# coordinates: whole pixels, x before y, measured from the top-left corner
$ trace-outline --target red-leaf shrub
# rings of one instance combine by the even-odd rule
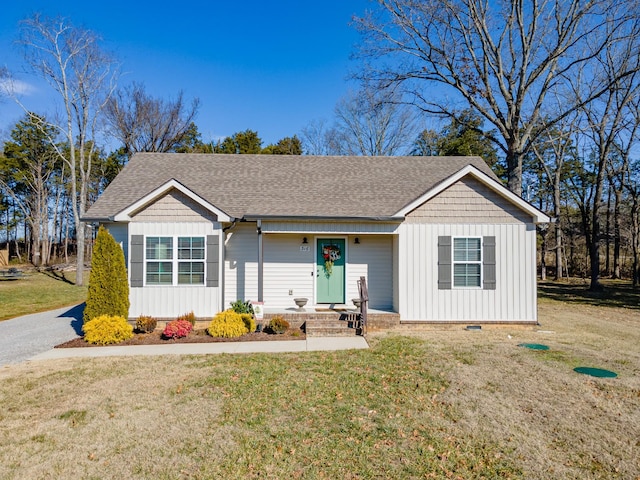
[[[186,337],[191,331],[193,327],[189,321],[185,320],[175,320],[168,323],[163,331],[162,336],[167,339],[171,339],[180,338]]]

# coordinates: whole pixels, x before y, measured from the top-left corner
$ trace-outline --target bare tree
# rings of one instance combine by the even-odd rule
[[[343,98],[335,107],[336,123],[334,129],[337,134],[339,153],[349,155],[359,155],[382,156],[404,154],[409,152],[417,134],[414,111],[402,103],[399,95],[390,90],[377,91],[365,85],[362,89]]]
[[[547,187],[551,193],[552,216],[555,220],[554,226],[555,242],[554,250],[556,267],[555,278],[557,280],[563,277],[563,263],[562,259],[563,245],[562,225],[560,218],[562,213],[561,208],[562,190],[566,169],[566,163],[575,157],[575,146],[572,140],[577,131],[578,115],[574,114],[569,117],[566,117],[553,128],[547,128],[532,146],[532,151],[543,173],[542,178],[546,179]]]
[[[338,149],[335,145],[334,135],[335,135],[333,128],[328,126],[328,122],[324,119],[317,119],[312,121],[303,128],[301,132],[301,136],[305,154],[310,155],[329,155],[338,154]]]
[[[566,87],[566,81],[588,65],[608,46],[625,39],[635,27],[638,9],[637,0],[551,0],[535,1],[519,0],[490,2],[486,0],[380,0],[381,11],[355,20],[365,37],[360,55],[368,61],[361,76],[379,82],[384,87],[401,84],[424,111],[441,116],[454,116],[457,106],[451,96],[471,107],[497,128],[494,140],[503,151],[507,163],[508,186],[514,193],[521,194],[523,160],[537,134],[604,93],[612,85],[629,74],[629,70],[621,70],[606,84],[597,84],[579,101],[564,101],[550,108],[547,102]]]
[[[114,60],[99,47],[100,39],[93,31],[75,27],[65,18],[46,18],[38,14],[21,22],[21,35],[20,42],[24,48],[25,58],[33,71],[47,81],[59,95],[63,113],[58,121],[46,123],[65,139],[65,146],[60,146],[54,137],[49,141],[68,168],[72,200],[71,205],[74,221],[77,250],[77,264],[76,285],[83,285],[85,246],[85,223],[81,220],[86,210],[91,176],[92,157],[95,151],[99,120],[105,104],[113,90],[117,71]],[[47,130],[43,124],[43,131]]]
[[[583,226],[589,255],[590,269],[590,289],[597,290],[601,288],[599,280],[600,268],[601,217],[607,172],[618,170],[624,172],[627,168],[632,147],[636,142],[637,117],[634,113],[637,108],[635,99],[640,95],[640,61],[637,48],[637,36],[629,35],[626,42],[610,45],[599,53],[589,73],[596,81],[608,86],[604,93],[588,104],[582,101],[581,95],[586,95],[582,92],[579,79],[575,79],[574,95],[581,104],[580,113],[583,119],[581,132],[592,153],[589,173],[592,180],[592,193],[589,198],[589,206],[580,206],[583,211]],[[616,157],[622,158],[622,167],[613,166]],[[618,71],[634,72],[621,78]]]
[[[171,150],[182,141],[187,134],[199,108],[199,99],[194,99],[189,107],[185,102],[183,92],[179,92],[175,100],[156,99],[147,94],[143,85],[137,83],[133,84],[117,91],[107,102],[106,115],[113,135],[120,141],[125,148],[125,152],[130,155],[136,152],[166,152]]]

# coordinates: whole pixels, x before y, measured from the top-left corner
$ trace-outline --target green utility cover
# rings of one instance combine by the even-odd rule
[[[522,344],[518,344],[518,346],[535,350],[549,350],[549,347],[545,345],[541,344],[531,343],[520,343]]]
[[[573,369],[575,372],[588,375],[595,377],[606,378],[617,378],[617,373],[607,370],[589,367],[577,367]]]

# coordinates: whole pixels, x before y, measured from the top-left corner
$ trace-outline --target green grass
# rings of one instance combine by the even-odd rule
[[[455,410],[439,400],[439,394],[449,387],[439,369],[426,364],[423,357],[426,346],[422,341],[401,337],[384,339],[373,351],[363,352],[320,354],[284,362],[274,362],[272,357],[260,359],[234,358],[227,368],[222,368],[218,359],[204,359],[189,366],[211,373],[197,382],[185,383],[180,393],[192,397],[230,398],[224,403],[222,422],[224,427],[234,431],[238,447],[229,452],[221,462],[204,466],[202,475],[220,478],[247,478],[268,476],[270,472],[278,472],[278,478],[421,478],[429,471],[441,478],[454,473],[463,478],[514,478],[520,475],[518,467],[495,453],[501,451],[497,444],[448,435],[446,425],[456,418]]]
[[[75,273],[53,272],[31,272],[18,279],[0,279],[0,304],[2,308],[0,312],[0,321],[22,315],[34,313],[77,304],[86,300],[87,287],[78,287],[74,285]]]

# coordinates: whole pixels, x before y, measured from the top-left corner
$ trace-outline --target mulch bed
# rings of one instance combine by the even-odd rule
[[[206,329],[197,329],[192,331],[187,337],[176,339],[164,339],[162,336],[162,331],[159,329],[151,333],[135,333],[132,338],[123,342],[109,346],[146,345],[167,345],[185,343],[209,343],[232,342],[263,341],[302,340],[306,339],[305,333],[300,330],[290,329],[282,334],[273,334],[262,332],[249,333],[240,337],[232,338],[222,338],[212,337],[206,333]],[[54,347],[58,348],[101,347],[98,345],[91,344],[85,341],[83,337],[79,337]]]

